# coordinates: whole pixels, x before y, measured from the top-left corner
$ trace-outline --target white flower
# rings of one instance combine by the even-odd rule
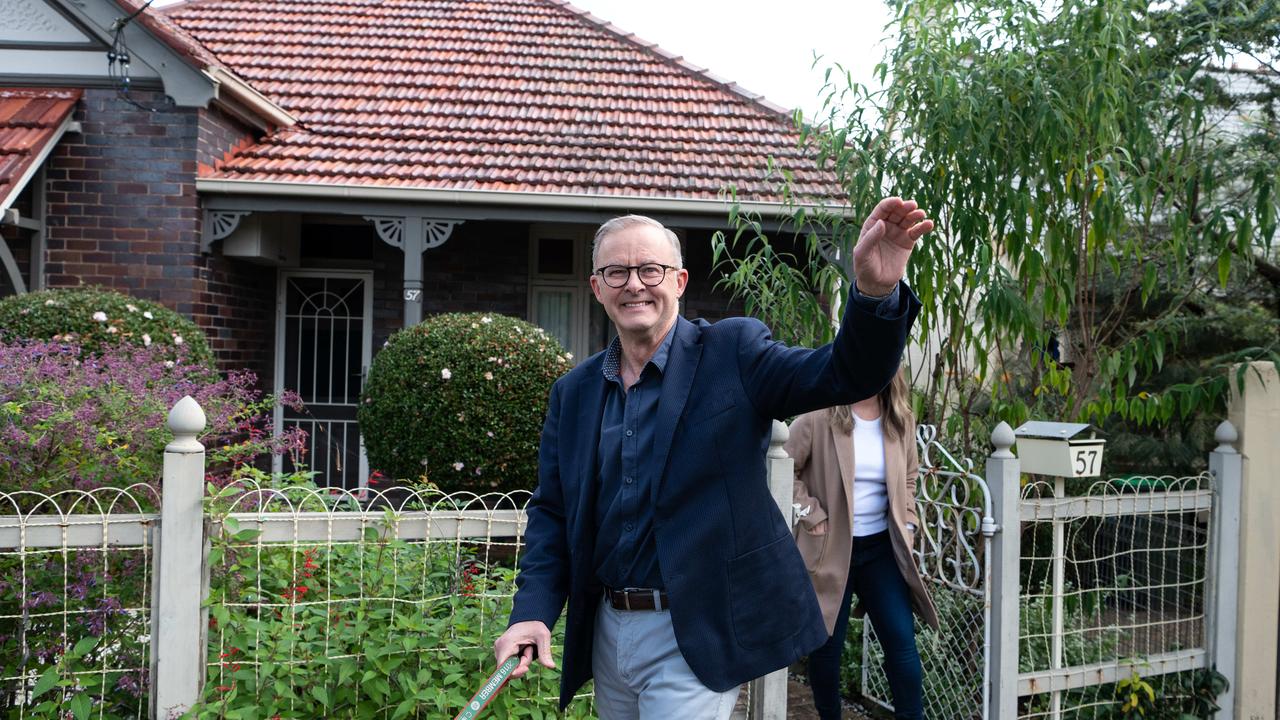
[[[459,471],[463,470],[464,466],[465,465],[461,462],[455,462],[453,465],[455,471]]]
[[[491,317],[487,316],[485,316],[481,318],[481,322],[486,324],[490,324],[492,321]]]
[[[498,358],[494,356],[490,356],[488,359],[489,362],[499,362]]]
[[[184,340],[183,340],[182,336],[174,334],[173,337],[173,341],[175,345],[179,345],[183,344]]]
[[[109,326],[106,331],[109,334],[114,334],[118,333],[118,328],[114,326]]]
[[[489,438],[493,438],[495,436],[493,432],[491,431],[489,431],[486,433]]]
[[[471,323],[470,326],[473,329],[478,329],[479,327],[480,326],[476,323]]]
[[[564,356],[566,360],[572,360],[574,356],[571,352],[566,352]]]
[[[126,307],[129,312],[135,312],[139,309],[137,307],[131,304],[126,304]]]
[[[447,368],[443,368],[441,372],[441,378],[446,381],[451,379],[452,375],[451,371]]]
[[[144,311],[143,313],[143,317],[147,319],[153,319],[153,314],[149,311]]]
[[[164,364],[166,368],[172,369],[175,365],[174,361],[170,360],[171,361],[166,361]]]
[[[47,306],[56,306],[57,302],[53,299],[49,299],[45,301],[44,305]]]
[[[106,322],[108,319],[106,313],[102,311],[96,311],[92,317],[94,321],[101,322]]]
[[[144,345],[144,347],[149,347],[152,342],[151,337],[147,334],[144,333],[141,337]]]
[[[483,377],[487,380],[493,380],[494,377],[492,372],[485,372]]]

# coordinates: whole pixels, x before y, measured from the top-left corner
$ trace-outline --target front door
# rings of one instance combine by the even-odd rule
[[[278,285],[275,391],[291,390],[297,392],[306,407],[300,412],[279,405],[276,410],[276,428],[302,427],[308,434],[308,452],[303,464],[317,472],[317,485],[354,490],[366,486],[368,469],[356,417],[362,382],[371,357],[372,329],[371,273],[312,271],[287,271],[282,273]],[[295,467],[288,457],[276,457],[275,470],[289,472]]]

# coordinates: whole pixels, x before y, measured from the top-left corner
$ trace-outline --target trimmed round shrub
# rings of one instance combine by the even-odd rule
[[[45,340],[78,345],[84,352],[96,354],[122,344],[161,348],[167,358],[212,367],[214,359],[203,331],[192,321],[159,304],[101,288],[87,287],[45,290],[0,299],[0,340],[11,342],[22,340]]]
[[[372,363],[357,414],[371,467],[392,478],[413,479],[424,477],[445,492],[467,490],[479,493],[533,488],[536,484],[539,438],[553,381],[570,368],[570,357],[553,337],[535,325],[495,313],[440,314],[393,335]]]

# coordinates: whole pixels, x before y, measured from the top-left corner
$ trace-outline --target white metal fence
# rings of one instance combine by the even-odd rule
[[[387,689],[363,665],[407,670],[406,675],[430,679],[437,669],[480,678],[488,668],[491,643],[505,622],[524,524],[524,494],[482,496],[411,492],[390,496],[249,487],[205,497],[201,409],[188,397],[169,414],[175,440],[166,447],[162,506],[150,486],[89,492],[0,494],[0,629],[0,707],[8,717],[169,717],[219,693],[252,692],[300,712],[322,711],[344,695],[375,698]],[[1204,476],[1093,483],[1074,495],[1062,480],[1023,479],[1007,425],[997,427],[984,478],[939,446],[931,428],[921,427],[920,531],[914,555],[939,607],[943,630],[919,635],[926,680],[926,714],[933,718],[1092,718],[1115,703],[1115,682],[1133,674],[1151,678],[1210,667],[1234,679],[1235,600],[1241,466],[1233,429],[1224,422]],[[751,717],[778,720],[786,713],[786,670],[754,682],[743,697]],[[787,428],[777,424],[768,457],[771,488],[781,507],[790,507],[792,463],[782,450]],[[863,686],[867,696],[889,705],[872,632],[866,631]],[[399,628],[397,646],[371,647],[361,627]],[[416,701],[432,709],[458,703],[424,688]],[[534,677],[523,695],[553,697],[557,688]],[[592,714],[589,696],[574,704],[580,716]],[[374,700],[366,716],[394,715]]]
[[[166,447],[162,497],[150,486],[45,495],[23,492],[1,495],[0,555],[0,709],[7,718],[171,718],[203,702],[219,718],[218,704],[249,693],[256,707],[284,708],[290,717],[324,717],[341,702],[359,717],[451,717],[470,697],[462,678],[479,682],[492,670],[492,643],[505,627],[524,533],[527,492],[478,496],[398,489],[390,493],[233,485],[206,495],[204,452],[196,437],[204,428],[203,411],[187,397],[169,414],[175,439]],[[751,683],[741,697],[749,718],[781,720],[787,707],[784,670]],[[781,448],[787,429],[778,423],[768,456],[774,496],[789,509],[793,465]],[[505,702],[517,697],[551,706],[559,693],[558,678],[534,671]],[[594,717],[590,685],[570,707],[571,717]],[[395,708],[384,701],[393,696],[413,705]]]
[[[1236,559],[1239,539],[1240,458],[1233,448],[1235,430],[1225,422],[1217,432],[1218,447],[1209,455],[1210,472],[1190,477],[1142,477],[1090,482],[1069,489],[1065,480],[1024,475],[1010,448],[1015,438],[1005,424],[992,435],[995,448],[983,478],[974,473],[969,459],[956,459],[937,443],[933,428],[920,427],[921,471],[917,508],[923,524],[914,556],[938,607],[942,628],[937,632],[918,626],[917,638],[924,672],[925,716],[950,720],[1034,718],[1081,720],[1106,717],[1122,702],[1117,683],[1136,676],[1164,687],[1166,703],[1189,691],[1196,672],[1213,667],[1230,681],[1234,679]],[[861,671],[863,696],[889,709],[893,704],[881,666],[883,656],[869,623],[863,625]],[[1217,701],[1225,709],[1217,717],[1231,718],[1231,690]]]
[[[16,718],[56,716],[53,708],[62,705],[76,717],[87,717],[93,707],[111,707],[111,717],[144,717],[149,687],[151,652],[149,640],[152,601],[158,497],[151,486],[138,485],[123,489],[105,488],[89,491],[67,491],[48,496],[33,492],[0,493],[0,560],[0,716]]]

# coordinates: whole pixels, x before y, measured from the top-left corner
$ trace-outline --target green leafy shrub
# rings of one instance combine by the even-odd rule
[[[443,490],[485,492],[532,488],[536,483],[538,444],[552,382],[570,367],[570,357],[554,338],[538,327],[510,317],[493,314],[440,314],[393,335],[372,363],[358,414],[371,466],[393,478],[409,479],[424,476]]]
[[[203,331],[192,321],[159,304],[100,288],[89,287],[45,290],[0,299],[0,341],[45,340],[73,343],[86,352],[95,354],[122,344],[166,349],[166,359],[176,360],[182,357],[186,362],[213,367],[214,359]]]

